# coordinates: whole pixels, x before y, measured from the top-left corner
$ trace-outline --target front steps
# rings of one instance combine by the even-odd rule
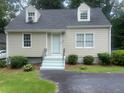
[[[42,64],[40,68],[42,70],[64,70],[65,68],[65,57],[64,60],[62,56],[46,56],[42,62]]]

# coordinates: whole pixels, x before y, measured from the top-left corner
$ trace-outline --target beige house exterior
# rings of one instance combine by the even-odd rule
[[[61,54],[64,47],[66,51],[65,54],[67,56],[71,54],[76,54],[81,57],[83,57],[87,55],[91,55],[95,57],[97,57],[97,53],[103,52],[107,52],[111,53],[111,28],[109,27],[99,27],[95,28],[94,27],[90,27],[86,28],[76,29],[71,28],[67,29],[66,32],[67,33],[63,32],[57,33],[60,34],[61,44]],[[31,34],[31,47],[29,48],[25,48],[23,47],[23,43],[22,38],[23,40],[23,34],[25,34],[25,32],[16,32],[11,32],[7,33],[7,41],[8,46],[7,48],[8,52],[8,56],[14,56],[19,55],[27,57],[41,57],[43,52],[44,48],[47,48],[48,50],[48,55],[52,55],[52,48],[51,44],[52,40],[52,37],[54,33],[48,32],[34,32],[30,31],[32,32],[26,32],[27,33]],[[77,48],[76,45],[76,34],[79,33],[93,33],[94,38],[93,43],[94,44],[92,48]]]
[[[7,51],[7,57],[15,56],[20,55],[18,56],[23,56],[31,58],[41,58],[43,55],[44,49],[47,49],[46,55],[49,56],[54,56],[58,55],[63,56],[63,49],[65,49],[65,55],[66,57],[71,54],[75,54],[79,56],[79,57],[83,57],[87,55],[91,55],[95,57],[97,57],[97,53],[106,52],[111,53],[111,25],[108,20],[107,20],[103,14],[100,9],[92,9],[87,5],[84,3],[82,4],[81,4],[77,10],[66,9],[64,10],[44,10],[38,11],[35,7],[31,6],[26,7],[25,13],[19,14],[22,16],[18,16],[15,20],[10,23],[6,29],[6,33]]]

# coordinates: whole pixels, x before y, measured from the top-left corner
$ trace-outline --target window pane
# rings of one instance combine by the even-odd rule
[[[84,42],[77,42],[77,47],[84,47]]]
[[[76,40],[77,44],[77,47],[84,47],[84,34],[77,34],[77,42]]]
[[[24,34],[24,47],[30,47],[31,45],[31,35],[29,34]]]
[[[84,41],[84,34],[77,34],[77,41]]]
[[[86,45],[84,46],[89,47],[93,47],[93,34],[86,34],[86,36],[85,41],[86,39],[85,43]]]
[[[80,15],[80,19],[87,19],[88,15],[88,14],[86,10],[82,11],[81,11]]]
[[[35,13],[34,12],[30,12],[29,11],[28,16],[33,17],[31,16],[35,16]]]

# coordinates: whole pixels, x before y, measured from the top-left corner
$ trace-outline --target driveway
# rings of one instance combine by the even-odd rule
[[[61,71],[41,71],[41,77],[46,79],[51,80],[58,83],[59,87],[59,89],[58,93],[124,93],[124,74],[103,74],[87,73],[81,73]]]

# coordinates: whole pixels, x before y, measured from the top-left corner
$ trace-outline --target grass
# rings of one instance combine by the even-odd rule
[[[12,71],[5,71],[0,69],[0,93],[55,93],[56,87],[57,86],[53,83],[45,80],[40,79],[37,72],[36,71],[28,72],[18,71],[20,70]]]
[[[78,65],[70,66],[70,65],[66,67],[66,70],[69,71],[84,72],[95,73],[124,73],[124,67],[118,66],[108,66],[94,65]]]

